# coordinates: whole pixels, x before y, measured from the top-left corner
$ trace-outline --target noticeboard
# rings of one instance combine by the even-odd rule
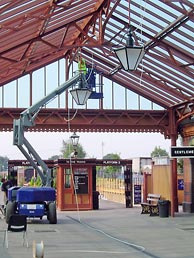
[[[178,179],[178,190],[184,190],[184,180],[182,179]]]
[[[140,204],[141,202],[141,185],[134,185],[134,204]]]
[[[74,183],[75,189],[77,194],[88,194],[88,172],[85,170],[77,170],[79,171],[74,171]]]

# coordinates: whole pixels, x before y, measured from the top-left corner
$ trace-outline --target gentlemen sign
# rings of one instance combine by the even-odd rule
[[[188,146],[180,147],[172,146],[171,149],[171,157],[174,158],[194,158],[194,146]]]

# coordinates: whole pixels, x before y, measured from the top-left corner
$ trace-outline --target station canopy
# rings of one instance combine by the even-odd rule
[[[85,59],[89,67],[93,67],[105,77],[142,96],[166,109],[173,107],[178,107],[186,103],[192,104],[194,99],[194,0],[134,0],[128,1],[120,0],[6,0],[0,0],[0,87],[16,79],[63,58],[67,59],[69,64],[73,61],[77,61],[80,55]],[[131,72],[120,69],[120,64],[113,51],[115,47],[126,45],[126,36],[130,27],[132,31],[135,43],[145,47],[145,54],[142,61],[136,70]]]

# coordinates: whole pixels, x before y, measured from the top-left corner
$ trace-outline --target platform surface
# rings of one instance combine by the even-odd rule
[[[141,215],[141,207],[137,206],[132,208],[127,208],[122,204],[115,203],[100,199],[99,210],[85,211],[74,211],[58,212],[58,224],[52,226],[47,222],[46,217],[42,220],[36,219],[28,221],[28,233],[29,249],[21,245],[22,236],[17,233],[9,233],[9,249],[2,246],[3,242],[4,230],[6,227],[5,221],[1,218],[0,222],[0,255],[1,258],[33,258],[33,239],[37,243],[44,242],[44,258],[124,258],[194,258],[194,214],[182,213],[183,212],[175,213],[175,217],[159,218],[161,217],[151,217],[148,215]]]

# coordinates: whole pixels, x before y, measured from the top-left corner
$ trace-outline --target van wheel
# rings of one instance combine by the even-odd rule
[[[56,206],[55,202],[50,202],[48,205],[48,217],[47,215],[50,224],[55,224],[57,223],[57,219]]]

